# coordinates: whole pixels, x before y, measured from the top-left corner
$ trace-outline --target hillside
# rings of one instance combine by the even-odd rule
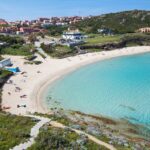
[[[88,19],[86,19],[80,22],[75,24],[76,27],[85,32],[90,33],[96,33],[98,28],[108,28],[112,29],[115,33],[130,33],[134,32],[138,29],[142,27],[145,27],[150,26],[150,11],[134,10],[132,11],[127,11],[115,13],[113,13],[97,16],[92,17]]]

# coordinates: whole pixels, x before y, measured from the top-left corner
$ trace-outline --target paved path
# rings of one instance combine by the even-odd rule
[[[39,133],[39,129],[45,124],[51,121],[50,119],[42,117],[30,115],[26,115],[26,117],[30,117],[40,120],[35,126],[31,129],[30,136],[31,137],[27,142],[23,143],[20,144],[11,149],[12,150],[25,150],[33,145],[35,141],[35,139],[38,135]]]
[[[46,57],[48,57],[48,56],[44,51],[42,48],[36,48],[38,51]]]
[[[49,123],[51,124],[51,126],[64,129],[64,128],[68,128],[73,131],[74,131],[78,134],[83,134],[89,138],[89,140],[90,140],[96,143],[101,146],[103,146],[109,149],[110,150],[116,150],[116,148],[115,148],[111,145],[100,140],[91,135],[86,133],[83,131],[78,130],[71,128],[68,127],[63,125],[63,124],[53,121],[50,121],[52,120],[44,117],[42,117],[31,115],[26,115],[26,117],[29,117],[34,118],[40,120],[31,130],[30,135],[31,138],[27,141],[28,142],[22,143],[9,150],[25,150],[33,145],[35,141],[35,139],[38,135],[39,134],[39,130],[44,124]]]

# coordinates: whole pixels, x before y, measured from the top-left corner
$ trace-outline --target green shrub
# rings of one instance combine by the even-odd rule
[[[15,55],[26,56],[33,54],[31,52],[31,46],[29,45],[22,45],[24,46],[18,45],[12,45],[12,46],[5,48],[4,47],[1,51],[1,54]]]
[[[30,132],[31,128],[35,125],[36,122],[31,119],[32,118],[17,116],[13,115],[0,112],[0,149],[3,150],[7,150],[21,143],[21,142],[25,142],[30,136]]]
[[[23,63],[25,64],[35,65],[33,64],[38,65],[42,63],[41,61],[30,61],[28,62]]]
[[[106,28],[110,29],[114,32],[118,34],[118,33],[120,34],[129,33],[133,33],[140,28],[150,26],[150,14],[149,16],[150,11],[145,11],[135,10],[133,11],[126,11],[114,13],[104,14],[106,15],[97,16],[89,18],[86,19],[76,23],[74,26],[84,32],[89,33],[97,33],[97,30],[102,28]]]
[[[61,150],[68,149],[79,149],[96,150],[100,149],[103,150],[107,150],[107,149],[96,144],[81,135],[79,135],[73,131],[65,129],[53,128],[49,128],[43,127],[43,130],[42,128],[38,137],[37,139],[36,137],[36,143],[29,148],[28,150],[48,150],[53,149],[51,150],[63,149]]]
[[[27,56],[23,59],[29,60],[27,61],[32,61],[37,58],[37,56],[31,55]]]

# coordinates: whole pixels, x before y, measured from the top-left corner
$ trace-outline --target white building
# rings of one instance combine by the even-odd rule
[[[0,46],[3,46],[8,44],[5,42],[0,42]]]
[[[83,40],[85,37],[82,33],[74,31],[70,32],[67,32],[63,33],[62,38],[66,40],[75,40],[73,41],[78,40]]]
[[[1,61],[0,62],[0,68],[1,68],[12,65],[10,58],[6,59],[4,59]]]
[[[52,24],[54,23],[52,23],[48,22],[50,23],[44,23],[40,25],[44,28],[54,25]]]

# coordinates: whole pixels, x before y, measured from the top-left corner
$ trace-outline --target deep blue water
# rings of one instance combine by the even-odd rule
[[[95,114],[99,114],[110,117],[115,118],[124,118],[128,119],[133,122],[145,124],[150,125],[150,53],[144,53],[144,54],[128,56],[120,57],[111,59],[88,65],[73,72],[67,75],[61,79],[52,84],[48,89],[45,95],[46,102],[50,107],[53,106],[62,107],[66,109],[76,110],[81,111],[85,113]],[[60,103],[61,104],[56,103],[55,100]],[[52,99],[48,98],[51,97]]]

